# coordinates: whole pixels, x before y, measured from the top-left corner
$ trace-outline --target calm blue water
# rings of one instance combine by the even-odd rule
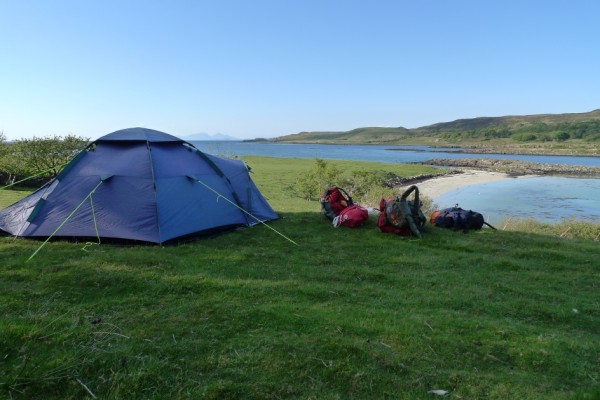
[[[514,178],[462,187],[435,198],[435,202],[442,207],[450,207],[458,203],[462,208],[476,210],[482,213],[487,221],[493,224],[508,218],[524,218],[531,217],[541,222],[556,222],[562,219],[573,219],[594,222],[600,222],[600,179],[590,179],[555,177],[524,177]]]
[[[210,154],[229,156],[240,156],[249,155],[268,156],[284,158],[315,158],[372,161],[376,161],[392,163],[423,162],[433,158],[446,158],[450,159],[465,158],[480,158],[513,159],[535,162],[600,167],[600,157],[545,156],[517,155],[456,153],[457,149],[430,148],[426,146],[359,145],[292,144],[281,144],[258,142],[218,141],[195,141],[191,143],[199,149]]]
[[[461,207],[481,212],[491,224],[507,218],[525,218],[530,217],[543,222],[558,222],[564,218],[600,222],[600,178],[592,179],[555,177],[529,177],[525,178],[513,178],[460,188],[433,199],[441,208],[450,207],[458,203]],[[432,149],[425,146],[340,145],[296,144],[283,144],[240,142],[192,142],[197,148],[211,154],[229,156],[259,155],[285,158],[289,157],[378,161],[391,163],[422,162],[434,158],[481,158],[514,159],[535,162],[600,167],[600,157],[540,156],[456,153],[456,149]],[[402,149],[394,151],[389,149]],[[439,152],[445,150],[450,152]]]

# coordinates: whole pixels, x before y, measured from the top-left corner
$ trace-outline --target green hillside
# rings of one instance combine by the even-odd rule
[[[600,143],[600,109],[585,113],[547,114],[517,116],[485,117],[455,120],[412,129],[400,127],[395,128],[371,127],[360,128],[344,132],[306,132],[274,138],[274,142],[309,143],[341,143],[364,144],[452,144],[457,141],[475,144],[484,141],[499,141],[494,144],[517,143],[546,143],[571,141],[581,146],[577,141],[593,142]]]
[[[314,143],[318,142],[323,143],[364,143],[368,144],[373,143],[387,143],[392,142],[400,138],[409,137],[413,135],[410,130],[402,127],[366,127],[344,132],[329,132],[325,131],[307,132],[302,132],[295,134],[279,137],[272,140],[279,142]]]
[[[415,129],[413,131],[421,133],[450,132],[457,132],[469,130],[482,130],[492,128],[505,128],[511,130],[520,130],[524,128],[540,125],[549,125],[547,126],[570,124],[578,124],[593,121],[600,121],[600,109],[591,112],[583,113],[547,114],[516,116],[488,117],[483,117],[467,119],[461,119],[450,122],[439,123]]]

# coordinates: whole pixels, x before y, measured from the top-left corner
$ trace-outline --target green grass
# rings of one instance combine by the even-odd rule
[[[50,242],[31,262],[25,262],[41,242],[0,238],[0,398],[79,399],[94,396],[106,399],[198,398],[301,399],[428,399],[432,389],[449,390],[448,399],[538,399],[597,398],[600,393],[600,280],[598,242],[535,233],[483,230],[466,234],[429,227],[422,241],[378,233],[373,219],[358,229],[333,228],[319,213],[317,204],[290,197],[284,189],[309,165],[303,161],[247,157],[258,186],[284,218],[270,224],[300,244],[296,247],[262,226],[177,246],[92,246],[83,251],[84,243]],[[383,167],[375,164],[360,164],[361,169]],[[0,204],[6,205],[6,192],[0,192]]]
[[[515,220],[509,219],[502,222],[497,226],[504,230],[515,231],[541,234],[555,236],[562,238],[577,239],[586,239],[598,242],[600,239],[600,223],[596,222],[588,222],[568,219],[564,219],[559,223],[552,224],[542,223],[532,219]]]
[[[252,172],[251,177],[257,184],[273,208],[283,213],[303,211],[319,211],[319,203],[309,202],[296,196],[292,187],[298,178],[312,168],[315,164],[315,159],[287,158],[278,158],[251,156],[245,156],[244,160],[250,167]],[[327,163],[332,164],[343,172],[343,178],[349,178],[354,171],[381,171],[392,172],[401,177],[409,177],[424,174],[440,173],[440,169],[421,165],[380,163],[374,162],[361,162],[342,160],[327,160]],[[381,196],[388,195],[383,192]]]
[[[11,204],[16,202],[30,193],[31,193],[32,189],[28,188],[19,187],[13,188],[0,190],[0,210]]]

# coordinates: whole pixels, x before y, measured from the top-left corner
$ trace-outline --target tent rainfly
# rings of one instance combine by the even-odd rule
[[[228,230],[279,218],[249,177],[249,170],[242,161],[222,158],[203,153],[191,144],[169,134],[144,128],[131,128],[114,132],[99,138],[82,151],[52,180],[22,200],[0,211],[0,230],[15,236],[44,238],[57,237],[105,238],[148,242],[162,244],[188,237]]]

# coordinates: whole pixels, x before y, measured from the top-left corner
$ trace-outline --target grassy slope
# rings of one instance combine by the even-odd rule
[[[459,146],[492,147],[508,153],[529,153],[591,155],[600,155],[600,149],[597,144],[582,140],[573,139],[563,142],[519,142],[512,139],[495,139],[473,138],[449,139],[439,135],[445,132],[457,132],[497,127],[507,127],[512,129],[525,128],[534,124],[544,123],[549,125],[600,120],[600,109],[585,113],[549,114],[514,116],[472,118],[440,123],[413,129],[371,127],[359,128],[344,132],[304,132],[275,138],[276,142],[305,143],[353,144],[398,144],[448,146]]]
[[[542,123],[550,125],[565,123],[573,123],[600,120],[600,109],[584,113],[546,114],[513,116],[493,117],[484,117],[465,119],[460,119],[450,122],[438,123],[413,130],[419,132],[458,131],[487,128],[491,127],[504,126],[512,128],[519,127],[525,127],[530,125]]]
[[[83,243],[51,242],[31,263],[24,262],[40,243],[27,240],[0,239],[3,262],[0,267],[0,397],[25,398],[84,398],[87,388],[100,398],[430,398],[429,389],[450,390],[449,398],[491,399],[566,398],[574,394],[599,394],[600,330],[599,277],[597,242],[488,230],[463,234],[430,228],[422,241],[378,233],[372,220],[359,229],[333,229],[318,213],[318,204],[290,198],[280,187],[289,185],[306,165],[295,161],[248,157],[257,184],[284,218],[271,225],[301,244],[295,247],[262,226],[174,247],[143,247],[91,246],[82,252]]]
[[[276,141],[287,142],[301,142],[338,143],[361,143],[365,144],[378,143],[388,143],[411,137],[410,131],[401,127],[395,128],[367,127],[365,128],[360,128],[345,132],[304,132],[276,138]]]

